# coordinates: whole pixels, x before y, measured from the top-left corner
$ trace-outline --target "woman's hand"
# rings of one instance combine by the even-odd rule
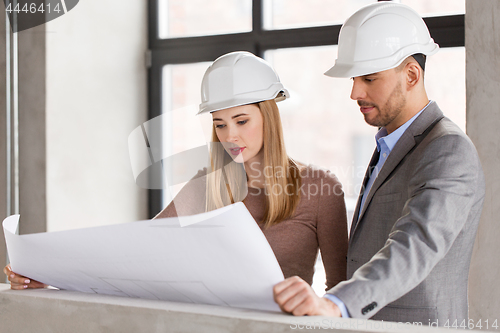
[[[26,289],[31,288],[45,288],[48,286],[42,283],[17,274],[12,271],[10,264],[6,266],[5,266],[3,271],[7,275],[8,279],[11,283],[11,289],[18,290]]]

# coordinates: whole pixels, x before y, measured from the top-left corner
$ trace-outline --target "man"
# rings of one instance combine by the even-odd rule
[[[425,325],[459,325],[468,320],[467,289],[469,264],[484,198],[484,178],[475,147],[469,139],[457,126],[444,116],[435,102],[429,101],[423,83],[426,56],[434,54],[438,49],[420,16],[408,6],[389,2],[381,2],[361,8],[344,23],[339,37],[338,60],[325,75],[353,78],[352,99],[357,101],[367,123],[381,128],[376,137],[377,146],[364,179],[364,188],[359,197],[351,228],[347,261],[347,280],[332,288],[323,298],[317,297],[309,286],[297,277],[290,278],[275,286],[274,291],[276,301],[284,311],[299,315],[325,315],[407,322],[419,322]]]

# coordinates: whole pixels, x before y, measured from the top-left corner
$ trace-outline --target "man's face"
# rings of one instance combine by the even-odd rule
[[[353,86],[351,94],[351,99],[356,100],[367,123],[373,126],[381,127],[385,127],[390,134],[405,122],[405,113],[406,101],[404,87],[404,71],[398,71],[395,69],[388,70],[372,74],[353,78]]]

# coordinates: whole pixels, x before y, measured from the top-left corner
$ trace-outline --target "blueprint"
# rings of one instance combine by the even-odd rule
[[[243,203],[239,202],[208,213],[182,217],[181,221],[177,218],[150,220],[115,225],[63,231],[24,235],[15,235],[20,216],[14,215],[4,219],[3,226],[8,252],[13,271],[57,288],[83,292],[179,302],[207,304],[272,311],[281,311],[273,299],[272,287],[284,279],[281,269],[267,240]]]

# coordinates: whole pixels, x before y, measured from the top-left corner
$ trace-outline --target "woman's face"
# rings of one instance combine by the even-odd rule
[[[242,163],[247,163],[255,161],[260,161],[262,157],[263,137],[263,118],[260,110],[258,106],[254,104],[250,104],[217,111],[212,113],[213,122],[218,139],[223,145],[225,149],[235,162]]]

